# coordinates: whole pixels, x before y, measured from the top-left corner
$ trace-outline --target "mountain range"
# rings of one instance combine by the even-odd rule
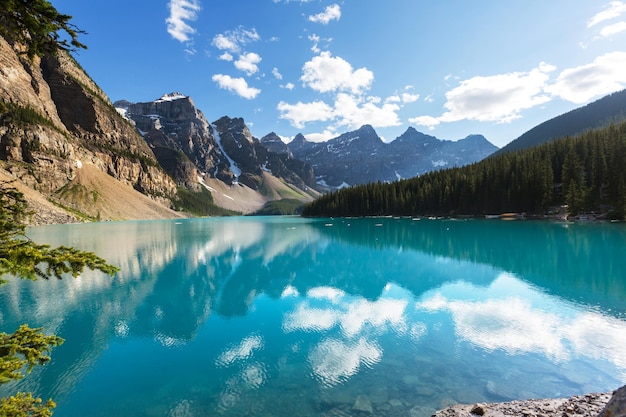
[[[282,145],[273,138],[264,137],[260,141],[276,152],[287,152],[295,158],[310,164],[315,172],[318,185],[323,189],[333,189],[372,182],[389,182],[414,177],[433,170],[469,164],[483,159],[498,149],[481,135],[472,135],[457,141],[441,140],[435,137],[423,134],[410,127],[400,136],[388,144],[384,142],[370,125],[365,125],[357,130],[345,133],[329,141],[320,143],[310,142],[300,133],[288,144]]]
[[[469,164],[491,155],[498,149],[479,134],[455,141],[441,140],[409,128],[395,140],[386,144],[369,124],[323,143],[310,142],[301,133],[286,144],[275,132],[257,140],[250,132],[243,119],[225,116],[209,122],[190,97],[179,93],[166,94],[155,100],[137,103],[125,101],[112,102],[71,56],[63,51],[29,59],[17,52],[19,48],[0,36],[0,180],[20,189],[35,210],[33,224],[87,220],[112,220],[179,217],[194,214],[253,213],[272,201],[285,200],[308,202],[329,190],[372,182],[390,182],[444,168]],[[600,109],[614,119],[625,113],[607,110],[613,104]],[[625,103],[621,93],[611,102]],[[583,109],[576,118],[581,119],[590,112]],[[558,128],[550,137],[558,136]]]
[[[435,169],[463,165],[481,160],[498,149],[479,134],[457,141],[447,141],[423,134],[411,128],[391,143],[384,143],[372,127],[367,125],[322,143],[310,142],[301,133],[287,144],[274,131],[258,140],[251,135],[242,118],[223,117],[210,124],[189,97],[179,93],[169,93],[154,101],[134,104],[124,100],[113,103],[119,112],[134,124],[153,150],[162,167],[181,185],[193,186],[196,174],[184,167],[195,166],[203,178],[216,178],[229,185],[238,182],[256,190],[261,189],[261,171],[268,172],[301,190],[315,189],[323,191],[370,182],[388,182],[416,176]]]

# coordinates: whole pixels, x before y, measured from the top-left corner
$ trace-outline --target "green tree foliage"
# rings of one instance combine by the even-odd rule
[[[570,214],[589,212],[607,212],[613,218],[624,219],[626,200],[626,122],[527,149],[494,156],[480,162],[463,167],[431,172],[416,178],[386,184],[375,183],[339,190],[325,195],[304,207],[303,216],[336,216],[435,215],[439,216],[499,214],[509,212],[524,212],[534,214],[542,214],[551,207],[568,204]]]
[[[0,184],[0,277],[7,274],[33,280],[40,278],[46,279],[51,276],[59,278],[66,274],[76,277],[87,267],[93,270],[100,270],[111,275],[118,271],[116,267],[109,265],[104,260],[93,253],[81,251],[71,247],[61,246],[53,249],[48,245],[36,244],[26,237],[24,220],[28,214],[26,202],[20,192],[12,188],[8,188],[5,184]],[[5,282],[0,278],[0,284]]]
[[[52,409],[56,407],[56,404],[51,400],[49,400],[44,404],[41,399],[35,398],[29,393],[19,393],[14,396],[0,399],[0,411],[4,417],[49,417],[53,414]]]
[[[70,22],[71,16],[59,13],[49,1],[45,0],[0,0],[0,34],[5,37],[25,46],[25,54],[31,59],[35,56],[41,56],[46,53],[53,53],[60,49],[71,51],[87,47],[78,40],[78,36],[85,33]]]
[[[0,183],[0,277],[8,275],[30,279],[54,277],[61,278],[65,275],[78,276],[86,267],[113,275],[118,269],[92,253],[69,247],[52,248],[48,245],[42,245],[32,242],[25,234],[25,219],[29,214],[26,201],[20,192],[4,183]],[[18,330],[11,334],[0,333],[0,384],[24,377],[23,370],[30,371],[34,365],[42,365],[50,360],[49,353],[52,348],[61,344],[63,340],[57,336],[44,334],[41,328],[33,329],[23,324]],[[18,393],[17,395],[0,400],[0,415],[17,417],[38,416],[44,417],[52,415],[53,401],[44,402],[27,393]],[[0,285],[7,282],[0,278]]]
[[[302,210],[303,206],[303,202],[299,200],[295,199],[282,199],[267,202],[264,206],[253,214],[254,215],[262,216],[273,215],[291,215],[300,214]]]

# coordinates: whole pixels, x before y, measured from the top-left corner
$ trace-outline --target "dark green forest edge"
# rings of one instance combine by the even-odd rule
[[[375,183],[343,189],[327,194],[304,207],[302,215],[313,217],[381,216],[481,216],[506,213],[515,213],[542,218],[555,215],[564,207],[568,217],[588,215],[598,218],[625,220],[626,210],[626,122],[572,136],[528,149],[500,154],[471,165],[432,172],[416,178],[389,183]]]

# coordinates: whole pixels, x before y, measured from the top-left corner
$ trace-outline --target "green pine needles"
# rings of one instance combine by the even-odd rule
[[[86,45],[78,41],[78,36],[86,33],[69,22],[72,16],[59,13],[49,1],[45,0],[0,0],[0,35],[24,46],[24,52],[29,59],[49,53],[54,53],[58,50],[75,51],[79,49],[86,49]]]
[[[22,194],[7,183],[0,183],[0,285],[7,282],[3,277],[12,276],[34,280],[41,278],[55,277],[61,279],[64,275],[78,276],[86,267],[112,275],[119,269],[93,253],[63,246],[52,249],[49,245],[36,244],[25,235],[25,225],[24,221],[29,214],[27,203]],[[12,334],[0,333],[0,385],[24,377],[24,372],[28,372],[36,365],[43,365],[50,360],[49,352],[64,341],[56,335],[45,335],[41,328],[32,329],[27,325],[23,325]],[[52,409],[56,405],[50,399],[44,404],[41,399],[32,397],[31,393],[19,393],[14,396],[0,399],[0,415],[15,417],[47,417],[52,415]]]

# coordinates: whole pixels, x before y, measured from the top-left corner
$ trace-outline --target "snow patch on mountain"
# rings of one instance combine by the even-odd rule
[[[157,100],[154,102],[164,102],[187,98],[188,97],[180,93],[174,92],[176,93],[171,93],[165,94],[162,96]]]
[[[240,169],[236,164],[234,160],[227,154],[222,144],[220,135],[218,131],[217,126],[213,124],[211,124],[213,131],[215,140],[221,152],[227,159],[229,163],[231,171],[235,177],[236,182],[242,173]]]

